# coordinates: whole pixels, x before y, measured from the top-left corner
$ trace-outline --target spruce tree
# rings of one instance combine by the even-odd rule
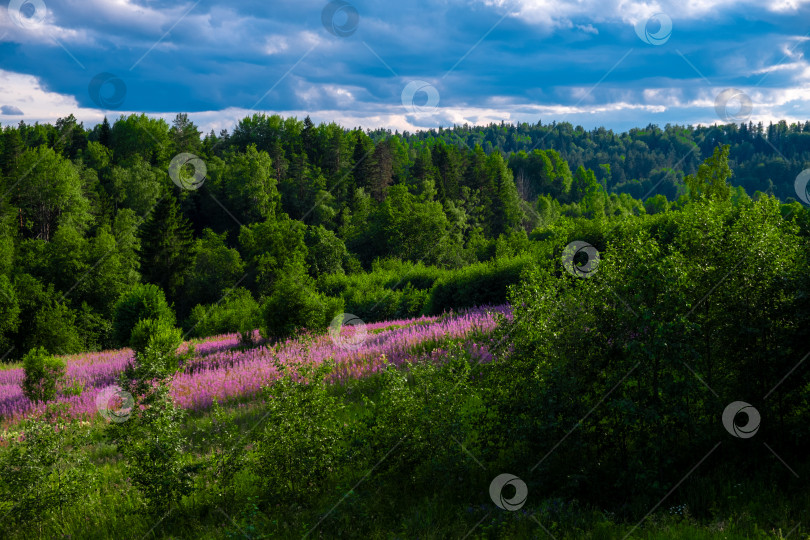
[[[193,259],[193,245],[192,230],[188,221],[182,214],[177,199],[169,192],[161,198],[140,229],[139,235],[141,242],[139,253],[141,264],[141,271],[144,281],[160,286],[171,300],[175,300],[183,284],[185,275]]]

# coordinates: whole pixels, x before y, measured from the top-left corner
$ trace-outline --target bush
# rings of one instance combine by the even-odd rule
[[[529,254],[514,258],[476,264],[452,272],[439,279],[431,290],[429,300],[425,310],[428,314],[437,315],[447,310],[471,307],[482,305],[494,305],[506,303],[509,286],[519,283],[522,272],[535,264],[535,258]]]
[[[22,389],[25,396],[33,402],[46,402],[54,399],[57,392],[57,385],[65,375],[66,367],[64,360],[51,355],[43,348],[31,349],[23,358],[24,378],[22,384]]]
[[[198,467],[184,464],[183,449],[187,442],[181,431],[181,421],[185,413],[173,404],[166,378],[149,384],[139,384],[139,388],[129,387],[137,392],[133,416],[122,424],[111,424],[110,429],[118,449],[126,460],[129,476],[145,500],[147,511],[153,515],[164,514],[185,495],[192,491],[192,475]]]
[[[302,374],[301,380],[293,380],[289,375],[285,375],[266,390],[267,406],[265,428],[257,437],[256,446],[258,476],[264,481],[267,492],[275,499],[287,502],[302,502],[312,497],[312,490],[322,489],[331,472],[342,464],[345,453],[341,443],[344,433],[342,417],[343,405],[341,401],[329,395],[328,386],[324,379],[329,368],[322,366],[316,371]]]
[[[69,449],[83,446],[86,442],[77,431],[64,427],[57,428],[45,419],[28,419],[18,427],[25,438],[12,438],[7,448],[0,455],[0,515],[4,516],[0,523],[0,531],[4,531],[10,535],[24,526],[43,521],[46,513],[52,509],[61,508],[78,500],[87,487],[88,470],[85,461],[76,453],[70,453]],[[66,463],[68,457],[73,458],[70,464]]]
[[[192,311],[186,324],[192,334],[196,337],[204,337],[236,332],[248,334],[260,326],[260,307],[249,291],[243,288],[237,288],[229,293],[221,303],[210,305],[197,305]]]
[[[113,322],[113,340],[117,346],[129,346],[132,331],[141,319],[163,320],[170,326],[175,325],[175,316],[165,298],[163,291],[158,286],[151,284],[140,284],[122,295],[114,307]]]
[[[130,344],[140,359],[145,354],[147,347],[153,348],[157,352],[165,356],[174,356],[178,348],[182,342],[182,335],[180,330],[172,326],[164,320],[146,319],[141,319],[132,330],[130,340]]]
[[[272,295],[266,300],[261,309],[262,326],[261,331],[263,337],[268,338],[282,339],[290,337],[303,330],[322,332],[326,330],[333,319],[343,311],[344,304],[342,299],[324,296],[315,291],[313,281],[301,271],[287,267],[274,286]]]

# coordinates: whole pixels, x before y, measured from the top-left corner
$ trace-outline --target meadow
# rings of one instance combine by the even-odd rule
[[[176,352],[184,361],[168,380],[168,392],[177,408],[157,423],[103,391],[118,384],[127,365],[138,359],[131,349],[67,356],[67,374],[53,402],[36,405],[19,392],[23,369],[12,364],[0,371],[2,419],[0,479],[24,482],[17,491],[6,490],[1,508],[3,533],[8,538],[450,538],[786,538],[805,529],[761,528],[763,517],[788,524],[784,498],[735,483],[724,471],[685,486],[680,494],[638,523],[616,510],[576,499],[532,497],[544,482],[528,478],[529,496],[515,508],[491,494],[491,480],[503,471],[505,447],[485,435],[496,419],[495,394],[498,378],[512,376],[492,369],[513,349],[498,332],[513,323],[512,308],[502,305],[368,324],[358,321],[327,334],[308,334],[271,344],[254,332],[255,345],[249,347],[237,333],[184,342]],[[709,485],[716,505],[709,516],[704,512],[694,515],[692,506],[704,503]],[[126,428],[142,440],[156,440],[140,459]],[[123,413],[111,422],[103,413]],[[143,407],[160,410],[159,401]]]

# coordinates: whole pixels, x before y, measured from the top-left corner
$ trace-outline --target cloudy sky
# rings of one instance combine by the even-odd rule
[[[281,0],[182,1],[162,0],[11,0],[0,12],[0,124],[50,122],[72,113],[87,125],[135,111],[170,118],[183,111],[205,130],[227,128],[252,111],[303,117],[309,113],[315,121],[336,121],[348,127],[413,129],[465,123],[565,121],[591,128],[601,125],[617,130],[667,123],[692,124],[747,119],[758,121],[810,119],[810,67],[804,55],[810,45],[810,0],[462,0],[345,1]]]

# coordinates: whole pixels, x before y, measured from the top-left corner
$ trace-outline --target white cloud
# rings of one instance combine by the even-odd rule
[[[586,25],[576,25],[576,28],[586,33],[597,35],[599,34],[598,29],[596,29],[592,24],[588,24]]]
[[[810,0],[657,0],[650,1],[628,0],[474,0],[489,6],[496,6],[511,11],[510,15],[538,25],[553,28],[567,28],[571,26],[571,19],[587,19],[593,22],[621,21],[633,24],[656,13],[665,13],[674,19],[681,18],[692,19],[714,14],[731,6],[761,8],[780,13],[795,11],[804,5],[810,4]]]
[[[74,97],[47,91],[42,86],[39,80],[33,76],[0,70],[0,95],[3,95],[4,106],[16,108],[24,112],[24,117],[15,119],[15,123],[21,119],[27,123],[42,122],[54,122],[57,118],[67,116],[71,114],[93,122],[100,121],[104,116],[98,111],[80,108]]]
[[[285,36],[276,35],[266,37],[266,42],[264,48],[264,52],[268,55],[273,55],[288,50],[289,45]]]

